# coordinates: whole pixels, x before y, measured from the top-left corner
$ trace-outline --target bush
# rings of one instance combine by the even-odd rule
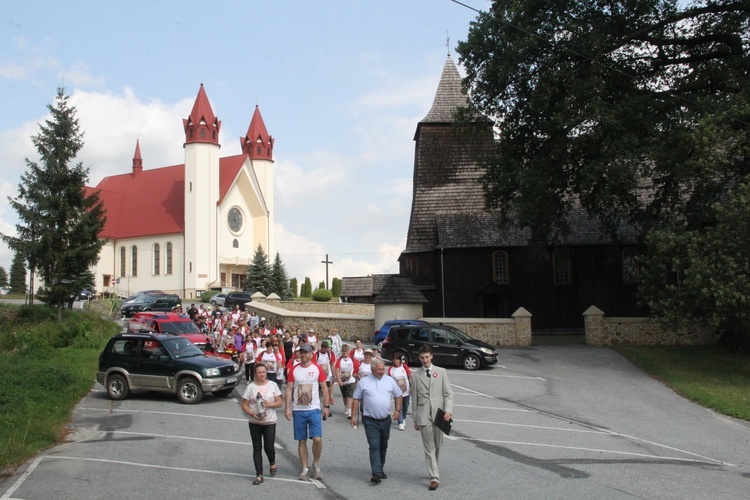
[[[201,301],[202,302],[207,303],[209,302],[211,297],[217,293],[220,293],[213,290],[208,290],[203,292],[202,292],[200,297]]]
[[[332,298],[332,294],[329,290],[323,289],[316,289],[312,294],[312,300],[322,302],[329,302]]]

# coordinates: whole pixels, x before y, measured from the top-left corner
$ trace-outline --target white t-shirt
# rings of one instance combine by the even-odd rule
[[[337,359],[336,363],[336,367],[339,369],[340,373],[339,375],[341,380],[342,385],[352,384],[356,383],[356,379],[354,376],[354,366],[355,361],[348,357],[342,357]]]
[[[282,395],[276,383],[268,380],[267,383],[261,386],[253,382],[247,386],[243,395],[243,399],[249,400],[251,407],[255,404],[258,393],[260,393],[263,400],[269,403],[273,403],[277,397]],[[276,412],[274,408],[265,408],[266,416],[263,420],[256,419],[248,415],[249,421],[254,424],[265,425],[274,424],[277,420]]]
[[[408,376],[410,371],[403,363],[400,367],[390,366],[388,370],[388,374],[395,380],[402,392],[402,396],[406,397],[410,395],[410,385]]]
[[[363,378],[372,373],[372,365],[370,362],[369,364],[362,362],[359,366],[359,372],[360,378]]]
[[[332,381],[333,364],[336,358],[330,350],[325,353],[319,351],[314,354],[314,357],[318,365],[323,369],[326,374],[326,381]]]
[[[256,361],[263,364],[266,368],[268,373],[275,374],[278,370],[278,358],[274,352],[269,353],[266,348]]]
[[[320,366],[313,362],[309,366],[304,367],[300,364],[293,367],[287,375],[287,382],[293,385],[293,392],[292,411],[305,411],[321,409],[319,391],[319,383],[326,381],[325,373]]]

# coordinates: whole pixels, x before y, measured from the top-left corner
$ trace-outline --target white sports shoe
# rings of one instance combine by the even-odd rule
[[[307,468],[304,468],[298,478],[299,480],[308,481],[309,479],[309,473]]]
[[[313,463],[313,477],[318,480],[322,479],[321,470],[320,465],[318,464]]]
[[[400,423],[398,426],[398,428],[400,431],[404,431],[405,429],[405,425],[404,423]]]

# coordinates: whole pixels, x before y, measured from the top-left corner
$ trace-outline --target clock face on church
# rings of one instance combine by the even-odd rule
[[[243,219],[242,212],[238,208],[234,207],[228,212],[228,224],[230,229],[234,232],[239,232],[242,227]]]

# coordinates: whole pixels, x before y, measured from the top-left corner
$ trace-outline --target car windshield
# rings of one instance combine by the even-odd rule
[[[160,322],[161,330],[164,333],[174,333],[178,334],[191,333],[200,333],[200,331],[197,327],[194,322],[190,321],[182,321],[178,322]]]
[[[163,343],[174,359],[178,359],[200,355],[204,355],[203,351],[202,351],[190,341],[184,338],[165,339]]]

